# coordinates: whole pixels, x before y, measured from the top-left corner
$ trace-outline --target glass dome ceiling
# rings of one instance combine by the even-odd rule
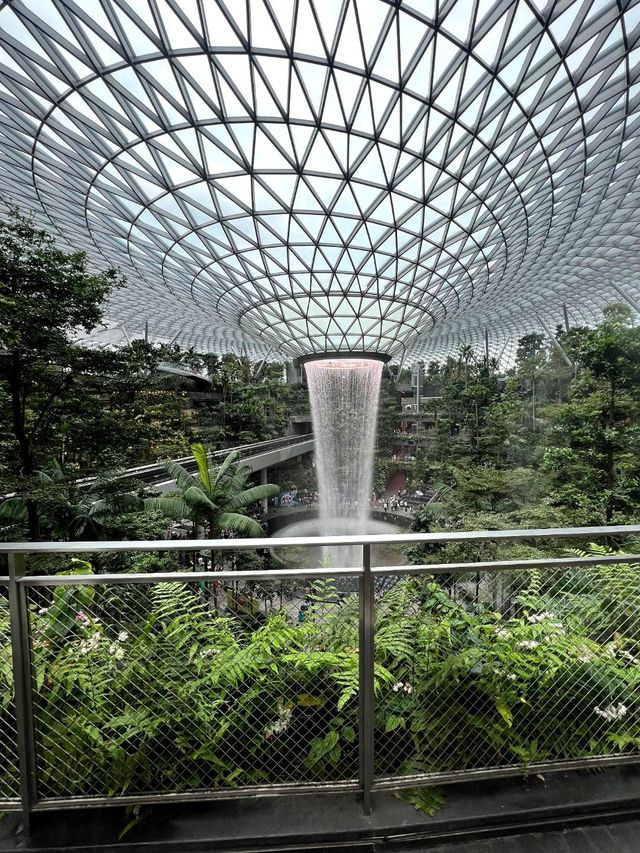
[[[607,302],[640,299],[640,85],[640,6],[636,1],[554,0],[216,0],[16,0],[0,3],[0,196],[4,206],[19,205],[70,245],[88,250],[93,265],[118,264],[129,280],[127,288],[112,297],[109,320],[127,336],[149,327],[155,336],[201,349],[287,356],[326,351],[377,351],[408,358],[440,356],[464,343],[480,345],[487,331],[493,353],[527,330],[555,327],[566,311],[572,322],[592,323]]]

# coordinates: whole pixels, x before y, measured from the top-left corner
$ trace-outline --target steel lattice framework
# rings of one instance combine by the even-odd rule
[[[524,331],[557,325],[565,308],[572,321],[591,323],[607,303],[638,298],[640,211],[640,4],[634,0],[409,0],[14,0],[0,4],[0,194],[5,204],[33,210],[38,221],[59,233],[67,244],[86,249],[95,267],[117,263],[129,281],[110,303],[110,320],[136,333],[148,322],[155,335],[206,350],[288,355],[339,350],[387,352],[398,358],[438,355],[489,336],[495,352]]]

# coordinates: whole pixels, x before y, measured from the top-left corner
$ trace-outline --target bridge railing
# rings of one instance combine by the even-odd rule
[[[231,452],[239,452],[240,460],[266,453],[283,448],[291,447],[304,442],[313,440],[313,434],[306,435],[288,436],[275,439],[241,445],[233,446],[216,451],[212,451],[209,455],[210,460],[221,461]],[[166,474],[162,463],[151,463],[129,469],[122,475],[122,479],[140,479],[144,480]],[[172,460],[190,469],[197,467],[192,455]],[[89,485],[94,478],[89,478],[85,481]]]
[[[254,571],[94,574],[90,554],[183,551],[207,553],[212,564],[221,566],[236,549],[265,549],[273,540],[242,540],[0,544],[9,561],[9,577],[0,577],[0,809],[22,809],[26,828],[32,811],[70,807],[341,790],[359,793],[368,812],[374,791],[479,778],[631,762],[640,759],[640,553],[566,554],[571,541],[619,543],[640,535],[640,525],[610,527],[279,539],[286,548],[358,548],[356,566]],[[547,543],[563,553],[531,559],[390,566],[374,566],[381,545],[422,545],[435,549],[450,542],[485,544],[500,541]],[[37,576],[26,573],[30,554],[59,555],[61,573]]]

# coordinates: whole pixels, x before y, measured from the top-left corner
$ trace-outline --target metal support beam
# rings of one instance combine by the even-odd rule
[[[31,830],[31,814],[37,799],[36,790],[34,735],[31,678],[30,644],[26,588],[17,582],[25,573],[25,554],[8,553],[9,577],[9,603],[16,718],[17,745],[18,749],[23,831],[28,837]]]
[[[422,363],[418,361],[415,368],[416,372],[416,380],[415,403],[416,409],[415,407],[416,414],[420,414],[420,402],[422,390]]]
[[[403,352],[402,356],[398,365],[397,374],[395,384],[396,390],[399,388],[401,375],[406,354],[406,348]]]
[[[268,468],[266,467],[260,470],[260,484],[265,486],[268,482]],[[263,513],[266,515],[268,511],[268,498],[262,498],[261,502]]]
[[[640,304],[632,297],[627,294],[619,285],[615,284],[611,284],[611,286],[620,296],[625,302],[629,305],[640,315]]]
[[[566,364],[573,370],[575,366],[550,329],[540,317],[538,319],[543,329],[554,346],[561,355]]]
[[[501,350],[497,360],[497,365],[499,368],[500,362],[501,362],[508,344],[509,344],[509,339],[507,339],[504,344]]]
[[[362,807],[365,815],[370,815],[372,807],[372,789],[374,781],[374,705],[375,701],[374,690],[374,629],[375,621],[374,580],[371,570],[371,546],[365,543],[362,547],[362,563],[363,573],[359,578],[359,755],[359,782],[362,794]]]
[[[274,347],[272,344],[269,348],[265,356],[261,362],[256,370],[255,375],[256,380],[260,375],[265,364],[266,364],[267,360],[273,351]]]

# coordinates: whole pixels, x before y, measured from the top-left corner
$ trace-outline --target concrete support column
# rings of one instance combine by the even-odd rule
[[[268,469],[266,467],[260,470],[260,484],[264,485],[268,483]],[[266,514],[268,510],[268,499],[265,498],[261,501],[262,505],[263,513]]]

